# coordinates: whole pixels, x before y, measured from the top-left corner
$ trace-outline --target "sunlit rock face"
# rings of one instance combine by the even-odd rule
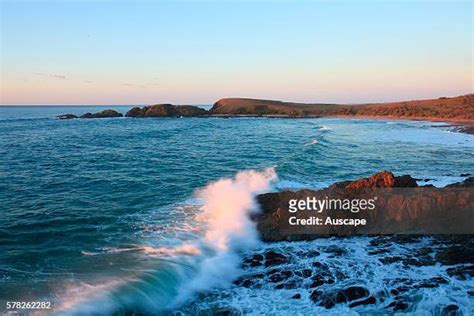
[[[323,235],[382,234],[474,234],[474,219],[472,215],[474,208],[472,189],[473,178],[442,188],[436,188],[430,185],[420,187],[410,175],[395,176],[390,172],[384,171],[367,178],[336,183],[322,190],[309,190],[287,191],[258,195],[257,199],[261,207],[261,213],[254,218],[263,241],[304,240],[313,239]]]

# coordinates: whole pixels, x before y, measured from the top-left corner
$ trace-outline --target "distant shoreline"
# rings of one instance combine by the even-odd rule
[[[218,117],[222,118],[239,117],[291,118],[320,118],[324,117],[364,119],[417,120],[440,122],[447,122],[461,132],[474,134],[474,93],[450,98],[443,97],[435,99],[372,104],[306,104],[267,100],[240,98],[225,98],[219,100],[208,110],[198,106],[188,105],[158,104],[142,107],[134,106],[128,112],[124,114],[108,109],[95,113],[86,113],[80,116],[72,114],[65,114],[56,116],[60,119],[122,117],[142,118],[155,117]]]

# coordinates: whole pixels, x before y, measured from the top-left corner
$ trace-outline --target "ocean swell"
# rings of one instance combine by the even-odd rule
[[[224,288],[230,286],[231,282],[241,274],[240,265],[242,260],[241,253],[250,251],[259,245],[258,233],[249,215],[259,211],[254,196],[270,189],[271,184],[277,177],[274,168],[268,168],[262,171],[242,171],[232,178],[221,179],[211,183],[196,192],[197,199],[201,204],[199,212],[192,219],[198,231],[195,239],[182,240],[173,247],[142,245],[113,250],[108,249],[106,253],[124,254],[137,253],[157,262],[150,268],[145,268],[122,279],[103,280],[98,284],[88,284],[74,285],[61,294],[56,310],[58,314],[67,315],[105,314],[128,312],[165,313],[174,310],[198,293],[214,288]]]

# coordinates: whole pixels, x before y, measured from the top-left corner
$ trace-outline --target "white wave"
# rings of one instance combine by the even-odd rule
[[[269,189],[271,182],[277,179],[274,167],[258,172],[253,170],[240,172],[232,179],[222,179],[210,184],[196,194],[205,201],[201,212],[196,219],[206,227],[203,243],[204,249],[209,249],[207,257],[200,263],[197,275],[189,282],[184,284],[176,301],[177,305],[184,301],[195,292],[218,286],[225,286],[238,276],[240,260],[239,251],[251,249],[259,244],[258,234],[254,222],[250,220],[250,215],[258,211],[256,203],[254,198],[256,194],[261,193]]]
[[[318,140],[316,139],[314,139],[310,142],[305,144],[304,146],[307,146],[314,145],[318,143]]]
[[[441,188],[451,184],[464,181],[465,177],[457,176],[441,176],[429,180],[427,181],[417,181],[418,185],[428,185],[430,184],[436,187]]]
[[[270,189],[270,185],[277,178],[274,166],[260,172],[252,170],[239,172],[234,178],[221,179],[210,184],[196,193],[197,201],[202,203],[201,211],[195,219],[200,235],[193,240],[185,240],[173,247],[142,245],[135,245],[127,247],[102,249],[102,253],[82,252],[86,256],[113,253],[141,253],[149,258],[171,258],[172,260],[158,260],[156,270],[146,269],[142,276],[139,270],[126,278],[102,281],[98,284],[76,284],[62,290],[56,311],[62,315],[110,314],[121,308],[140,309],[150,313],[158,313],[175,308],[199,292],[215,288],[226,288],[240,273],[241,252],[251,250],[260,243],[254,222],[248,216],[259,211],[254,196]]]

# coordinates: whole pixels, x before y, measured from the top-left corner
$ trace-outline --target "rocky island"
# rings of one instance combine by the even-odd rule
[[[211,114],[206,110],[195,106],[187,105],[158,104],[150,106],[142,107],[144,108],[135,107],[128,111],[125,116],[128,117],[140,118],[147,117],[193,117],[208,116]]]

